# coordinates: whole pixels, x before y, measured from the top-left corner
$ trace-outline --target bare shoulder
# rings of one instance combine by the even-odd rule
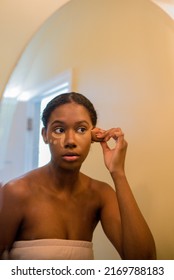
[[[103,202],[105,202],[111,199],[112,198],[116,199],[116,193],[115,191],[108,183],[94,179],[92,179],[92,184],[91,182],[92,187],[97,193],[100,197]]]
[[[37,175],[39,171],[35,170],[32,171],[18,178],[12,180],[5,184],[1,189],[1,196],[5,197],[3,198],[13,199],[13,203],[16,201],[27,199],[31,192],[32,184],[33,180],[36,176],[37,179]]]
[[[22,200],[27,197],[27,183],[22,179],[16,179],[9,182],[3,186],[1,191],[2,201],[6,203],[10,203],[12,200],[14,206],[15,203],[19,203]]]
[[[115,192],[114,190],[108,183],[94,179],[92,179],[91,178],[92,186],[95,190],[99,192],[103,191],[108,192],[113,192],[111,193]]]

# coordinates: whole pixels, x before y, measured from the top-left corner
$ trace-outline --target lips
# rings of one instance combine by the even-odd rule
[[[70,161],[68,162],[72,161],[75,161],[79,158],[79,154],[75,153],[70,153],[72,152],[68,153],[67,153],[62,156],[62,158],[66,161]]]

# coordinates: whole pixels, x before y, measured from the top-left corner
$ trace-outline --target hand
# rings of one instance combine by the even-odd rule
[[[108,169],[111,173],[124,174],[124,169],[125,159],[127,147],[127,143],[124,138],[124,134],[120,128],[114,128],[107,130],[106,131],[98,128],[94,128],[92,131],[92,140],[94,141],[101,142],[101,146],[102,146],[105,164]],[[107,142],[112,138],[116,141],[115,147],[111,149],[108,145]]]

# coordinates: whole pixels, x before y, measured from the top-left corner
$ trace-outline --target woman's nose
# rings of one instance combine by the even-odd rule
[[[66,131],[65,136],[64,145],[67,149],[67,147],[73,148],[77,146],[76,145],[75,132],[71,130],[67,130],[69,131]]]

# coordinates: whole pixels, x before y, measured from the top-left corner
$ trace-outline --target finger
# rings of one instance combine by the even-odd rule
[[[124,140],[124,133],[121,131],[118,131],[114,132],[114,133],[112,137],[116,142],[119,141]]]
[[[108,151],[110,151],[110,149],[107,143],[108,142],[102,141],[104,142],[100,142],[100,144],[103,150],[103,154],[104,153]]]
[[[124,138],[124,135],[121,129],[119,128],[113,128],[109,130],[105,133],[105,136],[104,141],[109,141],[112,137],[116,142],[118,138],[123,136]]]

